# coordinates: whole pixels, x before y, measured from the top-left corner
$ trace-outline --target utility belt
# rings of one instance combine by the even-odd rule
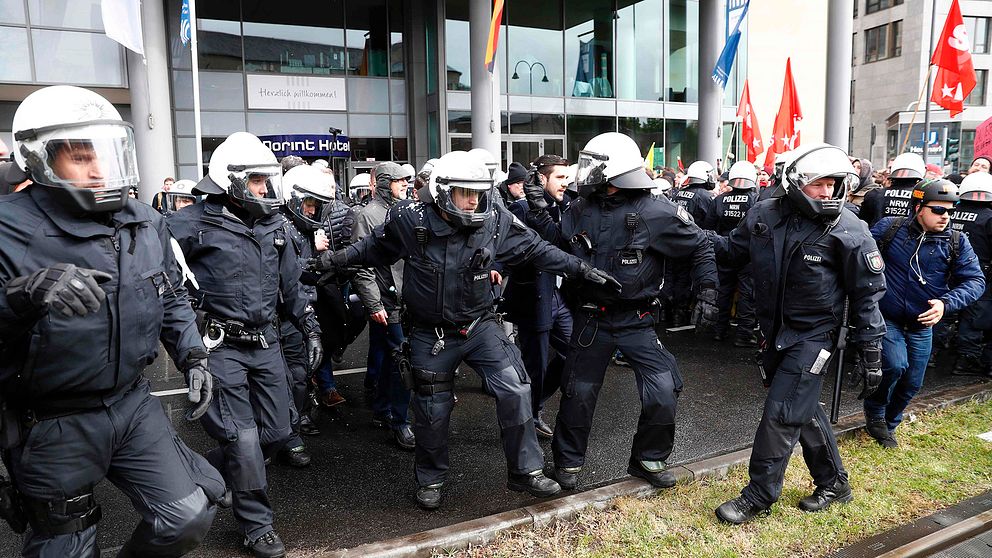
[[[444,335],[459,336],[465,338],[470,337],[480,323],[490,320],[500,320],[501,316],[491,311],[487,311],[469,323],[462,325],[441,325],[425,323],[426,322],[411,321],[411,326],[416,329],[420,329],[435,332]]]
[[[592,302],[581,302],[575,306],[579,312],[585,313],[594,316],[603,316],[632,311],[636,312],[640,315],[652,314],[660,311],[660,301],[656,298],[645,298],[647,299],[621,300],[607,304],[603,304]]]
[[[213,349],[224,343],[250,347],[260,347],[264,349],[270,348],[265,336],[270,327],[276,327],[276,323],[267,324],[257,329],[246,326],[243,322],[237,320],[223,319],[212,315],[206,314],[204,318],[202,331],[204,344],[208,351]]]

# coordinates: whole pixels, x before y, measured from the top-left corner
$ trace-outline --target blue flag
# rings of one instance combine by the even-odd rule
[[[189,43],[191,36],[191,28],[189,4],[189,0],[183,0],[181,8],[180,23],[180,39],[184,46]]]
[[[747,0],[744,5],[741,15],[736,24],[733,31],[728,37],[726,43],[713,71],[711,76],[713,81],[725,89],[731,71],[733,66],[741,36],[740,26],[743,21],[749,7],[749,0]]]

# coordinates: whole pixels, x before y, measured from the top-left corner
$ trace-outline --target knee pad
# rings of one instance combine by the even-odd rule
[[[197,488],[193,493],[177,501],[168,503],[153,503],[148,507],[154,515],[154,521],[145,528],[139,527],[131,538],[119,552],[118,557],[177,556],[184,555],[199,546],[211,526],[216,509],[210,502],[201,488]]]
[[[83,531],[97,524],[102,516],[102,510],[96,503],[92,491],[69,499],[41,500],[23,496],[22,501],[30,523],[35,534],[45,537],[50,537]]]
[[[413,371],[414,390],[420,395],[429,396],[438,393],[453,391],[454,375],[453,371],[445,373],[434,372],[424,369],[415,369]]]
[[[498,405],[497,414],[501,428],[508,428],[521,425],[533,419],[532,401],[529,389],[518,382],[504,382],[500,389],[492,391],[498,401],[509,401],[512,405]],[[512,380],[519,380],[519,373],[513,366],[502,369],[499,374],[502,378]],[[515,386],[515,389],[505,389],[505,385]]]
[[[264,459],[260,445],[257,429],[251,428],[239,431],[238,439],[224,446],[225,461],[225,477],[228,481],[233,491],[248,491],[266,488],[266,483]]]

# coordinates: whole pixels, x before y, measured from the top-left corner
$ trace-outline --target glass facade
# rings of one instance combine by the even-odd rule
[[[104,34],[99,0],[0,0],[0,42],[3,46],[3,55],[0,59],[0,82],[32,84],[64,84],[105,87],[127,87],[125,59],[123,48]]]
[[[329,126],[339,128],[350,139],[352,161],[408,159],[404,46],[403,3],[384,0],[324,0],[316,3],[303,0],[288,0],[276,3],[259,0],[203,3],[197,14],[202,143],[205,163],[213,149],[231,132],[247,130],[260,135],[311,134],[327,135]],[[166,0],[166,12],[168,16],[177,164],[181,178],[195,178],[196,145],[193,124],[192,74],[189,48],[181,44],[178,31],[181,0]],[[290,103],[275,110],[259,102],[250,79],[276,77],[343,78],[345,102],[341,110],[315,110]]]

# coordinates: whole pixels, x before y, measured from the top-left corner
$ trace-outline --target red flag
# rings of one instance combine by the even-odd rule
[[[944,25],[937,47],[932,56],[930,64],[938,66],[931,101],[949,110],[951,118],[962,112],[964,99],[969,95],[976,85],[977,79],[970,52],[970,42],[957,0],[952,0],[949,13]]]
[[[494,65],[498,42],[504,4],[504,0],[494,0],[493,12],[491,21],[486,53],[485,62],[487,70],[491,73],[494,71]]]
[[[779,109],[773,127],[773,131],[764,164],[768,166],[773,165],[776,154],[793,150],[800,145],[800,136],[799,123],[803,118],[791,69],[791,58],[788,58],[786,68],[782,96]]]
[[[757,156],[764,150],[764,147],[760,132],[759,126],[750,100],[748,80],[746,78],[738,110],[737,115],[742,117],[742,138],[746,146],[747,160],[752,163],[756,161]]]
[[[677,165],[680,172],[684,172],[685,170],[683,163],[680,156],[677,156]]]

